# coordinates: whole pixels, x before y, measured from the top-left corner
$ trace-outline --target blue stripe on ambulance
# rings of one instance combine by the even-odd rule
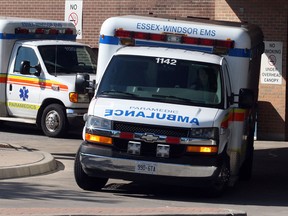
[[[118,45],[119,43],[119,38],[111,36],[102,36],[101,34],[100,38],[99,43],[104,44],[114,45]]]

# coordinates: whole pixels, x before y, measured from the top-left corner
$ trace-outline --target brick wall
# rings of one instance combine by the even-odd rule
[[[288,12],[288,2],[285,0],[276,0],[272,2],[269,0],[253,0],[249,1],[243,0],[231,0],[227,1],[223,0],[215,0],[215,19],[240,21],[252,23],[259,25],[264,33],[264,41],[279,41],[283,42],[282,71],[282,85],[260,84],[259,87],[259,104],[258,121],[257,134],[259,139],[283,140],[288,138],[285,134],[287,133],[288,117],[286,113],[287,102],[286,97],[287,88],[286,84],[287,70],[287,40],[288,34],[287,30]]]
[[[98,37],[101,24],[105,19],[112,16],[128,14],[144,14],[153,13],[159,15],[184,16],[189,16],[202,17],[221,20],[240,21],[246,21],[250,23],[258,24],[262,29],[264,33],[266,41],[283,41],[283,80],[282,85],[274,85],[260,84],[258,124],[258,138],[263,139],[272,139],[285,140],[286,125],[288,118],[286,112],[287,103],[286,98],[287,48],[287,27],[288,11],[287,0],[275,0],[272,2],[268,0],[190,0],[147,0],[143,1],[129,0],[108,0],[104,1],[96,0],[83,0],[83,38],[80,42],[88,43],[93,47],[98,47]],[[51,0],[47,1],[31,0],[11,0],[1,2],[0,12],[0,16],[12,16],[63,20],[65,15],[65,0]]]
[[[159,15],[186,16],[193,16],[213,18],[214,16],[214,0],[198,0],[194,1],[188,0],[181,0],[177,1],[171,0],[148,0],[144,1],[128,0],[110,0],[106,1],[88,0],[84,0],[83,5],[83,9],[85,13],[83,13],[83,26],[84,38],[83,42],[87,42],[93,46],[98,46],[96,38],[98,39],[99,29],[104,20],[112,16],[120,15],[135,14],[147,14],[151,13]]]
[[[62,20],[64,19],[65,11],[64,12],[65,6],[65,0],[51,0],[47,1],[27,0],[20,1],[16,0],[10,0],[8,1],[1,1],[0,14],[0,16],[10,16],[34,18],[49,19],[55,19]]]
[[[112,16],[128,14],[144,14],[153,13],[159,15],[186,16],[193,16],[209,18],[214,18],[214,0],[181,0],[177,1],[173,0],[147,0],[143,1],[129,0],[108,0],[104,1],[96,0],[83,0],[83,22],[82,26],[83,30],[83,39],[79,41],[82,42],[87,43],[94,47],[98,47],[98,36],[100,27],[104,20]],[[51,0],[47,1],[31,0],[25,0],[21,1],[15,0],[1,2],[0,12],[0,16],[12,16],[48,19],[56,19],[63,20],[65,16],[65,0]]]

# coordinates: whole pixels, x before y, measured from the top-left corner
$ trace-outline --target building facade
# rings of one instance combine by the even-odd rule
[[[287,109],[288,105],[287,95],[288,87],[286,84],[287,72],[287,63],[288,59],[287,55],[288,27],[288,0],[274,0],[273,2],[266,0],[177,0],[148,0],[144,1],[128,0],[108,0],[104,1],[94,0],[66,0],[72,2],[76,3],[80,1],[82,6],[82,37],[79,41],[90,45],[96,48],[98,47],[99,30],[103,21],[109,17],[118,15],[137,14],[145,15],[150,13],[157,15],[188,17],[199,17],[212,19],[252,23],[258,25],[262,28],[267,52],[273,54],[273,52],[277,52],[278,69],[281,76],[277,77],[277,82],[273,83],[272,79],[265,81],[268,76],[277,76],[273,72],[268,72],[261,68],[261,80],[259,86],[258,120],[257,125],[257,139],[266,140],[288,140],[288,113]],[[31,0],[10,0],[1,2],[0,12],[0,16],[13,16],[18,17],[63,20],[65,19],[65,0],[54,0],[47,1]],[[275,44],[278,50],[271,50]]]

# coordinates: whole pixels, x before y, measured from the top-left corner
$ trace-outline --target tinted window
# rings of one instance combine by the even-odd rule
[[[204,106],[214,105],[218,105],[222,104],[222,87],[219,65],[175,59],[153,57],[133,56],[124,55],[122,56],[114,56],[109,64],[98,89],[98,96],[106,96],[129,97],[129,94],[136,98],[141,98],[148,100],[172,101],[178,103],[200,104]]]
[[[39,49],[41,55],[48,73],[54,74],[57,73],[58,75],[65,74],[88,73],[92,73],[96,74],[96,62],[97,62],[95,54],[91,48],[84,46],[80,46],[60,45],[58,46],[52,45],[48,46],[40,46]]]

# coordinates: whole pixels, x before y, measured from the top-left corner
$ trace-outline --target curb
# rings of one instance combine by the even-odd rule
[[[166,207],[146,208],[85,208],[57,208],[53,209],[41,208],[31,208],[9,209],[1,209],[0,215],[13,215],[30,216],[34,215],[41,216],[41,215],[46,216],[50,215],[57,216],[81,216],[142,216],[202,216],[248,216],[245,212],[229,209],[221,208],[207,208],[177,207],[170,207]]]
[[[31,176],[37,175],[45,173],[56,170],[57,168],[57,164],[54,158],[51,154],[44,152],[39,151],[27,152],[22,152],[12,151],[14,155],[17,153],[20,155],[25,154],[26,156],[30,154],[34,156],[37,156],[37,160],[34,162],[32,162],[24,164],[16,164],[12,166],[0,167],[0,179],[4,179],[15,178]],[[9,155],[9,151],[5,151],[7,152],[5,153]]]

